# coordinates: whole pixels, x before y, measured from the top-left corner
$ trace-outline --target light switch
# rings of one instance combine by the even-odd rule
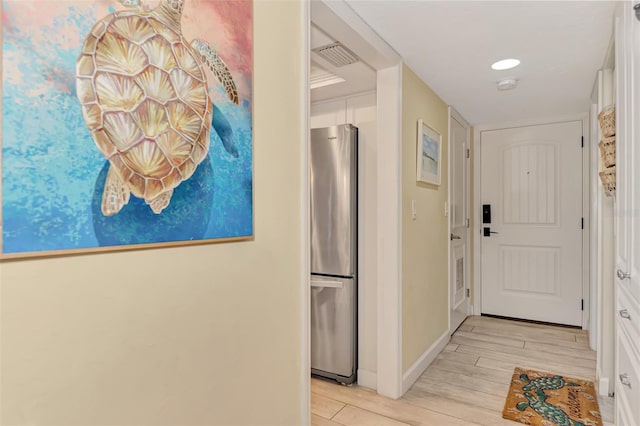
[[[449,210],[448,208],[448,204],[445,200],[444,205],[444,217],[448,217]]]
[[[411,202],[412,220],[416,220],[417,219],[417,215],[416,200],[412,200]]]

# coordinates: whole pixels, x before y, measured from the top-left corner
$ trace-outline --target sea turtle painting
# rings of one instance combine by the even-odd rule
[[[239,101],[235,83],[228,68],[211,45],[199,38],[188,42],[182,34],[181,19],[185,0],[161,0],[155,9],[145,11],[139,0],[119,0],[125,8],[108,15],[97,22],[86,37],[76,64],[76,92],[81,105],[84,120],[98,149],[109,162],[101,205],[102,215],[114,216],[129,202],[131,194],[143,200],[155,214],[159,214],[169,205],[174,191],[181,183],[189,179],[208,154],[211,126],[219,134],[227,153],[238,156],[230,124],[212,103],[205,68],[209,68],[223,87],[230,101],[237,105]]]

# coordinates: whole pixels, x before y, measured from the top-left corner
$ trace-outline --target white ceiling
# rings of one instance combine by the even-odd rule
[[[597,69],[601,68],[611,37],[615,2],[604,1],[423,1],[385,0],[346,0],[349,6],[398,52],[408,66],[420,76],[444,101],[453,106],[472,124],[494,123],[588,112],[589,101]],[[522,63],[513,70],[495,71],[489,67],[493,62],[507,58],[518,58]],[[515,90],[498,92],[495,83],[504,77],[516,77],[520,82]]]

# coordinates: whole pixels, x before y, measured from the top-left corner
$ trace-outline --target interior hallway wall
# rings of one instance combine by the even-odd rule
[[[598,178],[597,188],[600,205],[599,227],[600,231],[599,240],[601,257],[600,262],[599,280],[600,287],[594,297],[598,297],[599,337],[596,347],[597,353],[597,375],[600,395],[607,395],[615,391],[615,305],[615,280],[616,244],[615,236],[616,224],[614,198],[605,194],[604,189],[600,180]],[[614,104],[616,81],[612,63],[610,68],[598,71],[597,84],[598,88],[597,111],[601,111],[606,107]],[[591,173],[597,173],[605,168],[602,158],[598,156],[598,170]],[[598,125],[597,141],[602,137]]]
[[[448,247],[447,222],[449,218],[444,216],[444,209],[448,196],[448,105],[405,64],[402,74],[402,260],[402,369],[405,373],[448,329]],[[417,123],[419,118],[442,135],[441,185],[437,186],[416,182]],[[411,200],[416,200],[417,218],[412,220]]]
[[[359,178],[358,237],[358,270],[359,274],[358,299],[358,365],[358,385],[376,389],[377,353],[377,181],[377,123],[376,92],[371,92],[338,99],[318,102],[311,105],[311,128],[319,128],[348,123],[355,125],[359,130],[359,139],[358,148],[359,152],[358,169]]]
[[[254,2],[254,197],[255,241],[19,261],[0,262],[1,424],[22,425],[300,425],[308,397],[304,392],[302,349],[301,222],[301,162],[302,60],[307,47],[303,44],[302,4],[297,2]]]

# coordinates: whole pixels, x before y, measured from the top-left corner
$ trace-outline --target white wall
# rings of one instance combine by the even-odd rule
[[[597,186],[597,198],[599,215],[598,220],[598,241],[600,246],[598,263],[599,269],[597,278],[599,286],[597,286],[598,308],[597,316],[598,326],[596,347],[597,353],[597,362],[596,366],[598,383],[598,390],[601,395],[606,395],[614,391],[614,357],[615,321],[614,308],[615,304],[614,295],[614,278],[615,248],[614,233],[615,229],[614,202],[613,198],[605,195],[601,182],[598,177]],[[614,99],[613,69],[605,69],[598,72],[597,83],[598,96],[597,103],[598,113],[606,106],[611,105]],[[598,159],[598,171],[604,169],[601,159]],[[599,126],[598,133],[595,138],[594,144],[600,140]],[[594,169],[593,173],[598,173]]]
[[[358,385],[376,389],[377,353],[377,213],[377,169],[376,92],[363,94],[311,104],[311,128],[319,128],[348,123],[355,125],[359,130],[359,190],[358,218],[359,222],[358,233],[358,271],[359,275],[358,300],[358,351]]]
[[[402,134],[402,93],[403,63],[399,62],[386,68],[377,71],[377,130],[378,139],[377,150],[378,154],[377,169],[378,184],[377,197],[378,230],[377,237],[377,316],[378,320],[377,341],[377,390],[379,394],[392,398],[400,398],[403,392],[402,349],[402,248]]]

